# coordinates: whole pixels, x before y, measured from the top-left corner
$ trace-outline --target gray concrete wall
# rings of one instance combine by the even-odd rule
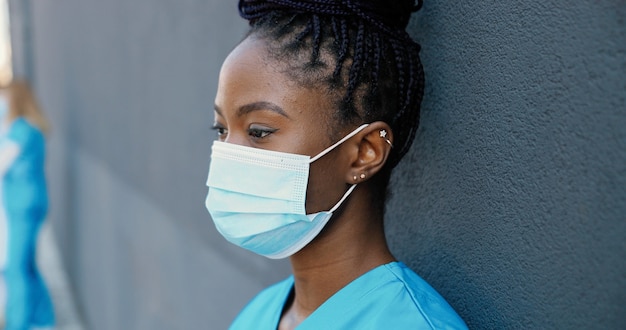
[[[422,125],[411,153],[394,175],[395,197],[390,203],[388,232],[394,251],[447,297],[472,328],[499,329],[626,329],[626,154],[626,3],[622,1],[573,2],[554,1],[426,1],[423,11],[415,16],[411,26],[416,38],[422,42],[427,83]]]
[[[482,2],[428,1],[411,23],[412,34],[422,43],[427,82],[422,125],[412,150],[393,176],[394,196],[389,203],[387,228],[393,252],[436,287],[452,304],[473,329],[548,328],[618,329],[626,327],[626,279],[626,8],[623,1],[571,2],[557,0],[540,2]],[[211,136],[211,112],[219,65],[246,26],[236,15],[236,1],[59,0],[31,2],[35,84],[55,127],[49,146],[49,174],[53,222],[77,296],[90,329],[223,329],[249,297],[266,285],[286,275],[287,264],[258,258],[225,243],[214,229],[203,206]]]

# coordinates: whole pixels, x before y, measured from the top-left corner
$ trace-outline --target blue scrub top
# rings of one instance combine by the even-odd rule
[[[45,214],[48,204],[44,171],[45,147],[45,140],[42,132],[23,118],[20,117],[12,122],[5,137],[6,139],[19,145],[20,153],[9,168],[2,179],[2,183],[4,204],[9,220],[13,214],[27,212],[35,212],[40,215]]]
[[[468,329],[463,321],[441,295],[402,262],[393,262],[378,267],[361,276],[333,295],[297,327],[297,330],[330,329]],[[292,290],[294,283],[293,275],[285,280],[265,289],[248,304],[237,317],[231,326],[230,330],[249,329],[277,329],[283,308]]]

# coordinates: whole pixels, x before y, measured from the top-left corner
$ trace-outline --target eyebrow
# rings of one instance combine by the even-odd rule
[[[256,111],[268,110],[274,112],[283,116],[287,118],[290,118],[284,110],[279,106],[275,104],[270,102],[261,101],[259,102],[255,102],[241,106],[237,112],[237,116],[242,116],[249,113]],[[215,110],[222,117],[222,111],[217,105],[213,105]]]

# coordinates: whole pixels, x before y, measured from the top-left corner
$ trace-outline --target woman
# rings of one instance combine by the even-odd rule
[[[44,173],[45,146],[43,133],[47,131],[48,124],[40,110],[28,84],[23,81],[14,81],[4,90],[5,105],[9,108],[1,125],[5,141],[0,146],[0,176],[2,180],[2,202],[6,213],[8,232],[8,245],[5,269],[5,278],[7,290],[6,319],[5,330],[21,330],[53,327],[54,322],[53,307],[47,290],[35,262],[36,241],[40,226],[45,219],[48,203]]]
[[[418,125],[419,107],[423,92],[423,74],[418,55],[419,48],[404,31],[412,11],[419,9],[412,1],[310,0],[306,1],[276,0],[260,1],[240,0],[240,14],[250,21],[250,31],[223,63],[215,104],[215,126],[219,139],[213,146],[206,204],[219,232],[232,243],[271,258],[291,258],[293,276],[265,290],[249,303],[232,324],[231,329],[465,329],[465,324],[439,294],[405,265],[395,260],[386,243],[383,224],[385,196],[390,172],[408,150]]]

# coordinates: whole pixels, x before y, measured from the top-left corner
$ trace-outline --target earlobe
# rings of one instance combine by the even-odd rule
[[[366,181],[380,171],[384,166],[387,160],[393,146],[393,135],[390,126],[383,121],[378,121],[372,123],[359,134],[360,139],[358,142],[358,150],[356,158],[351,165],[350,172],[346,178],[349,183],[360,183]]]

